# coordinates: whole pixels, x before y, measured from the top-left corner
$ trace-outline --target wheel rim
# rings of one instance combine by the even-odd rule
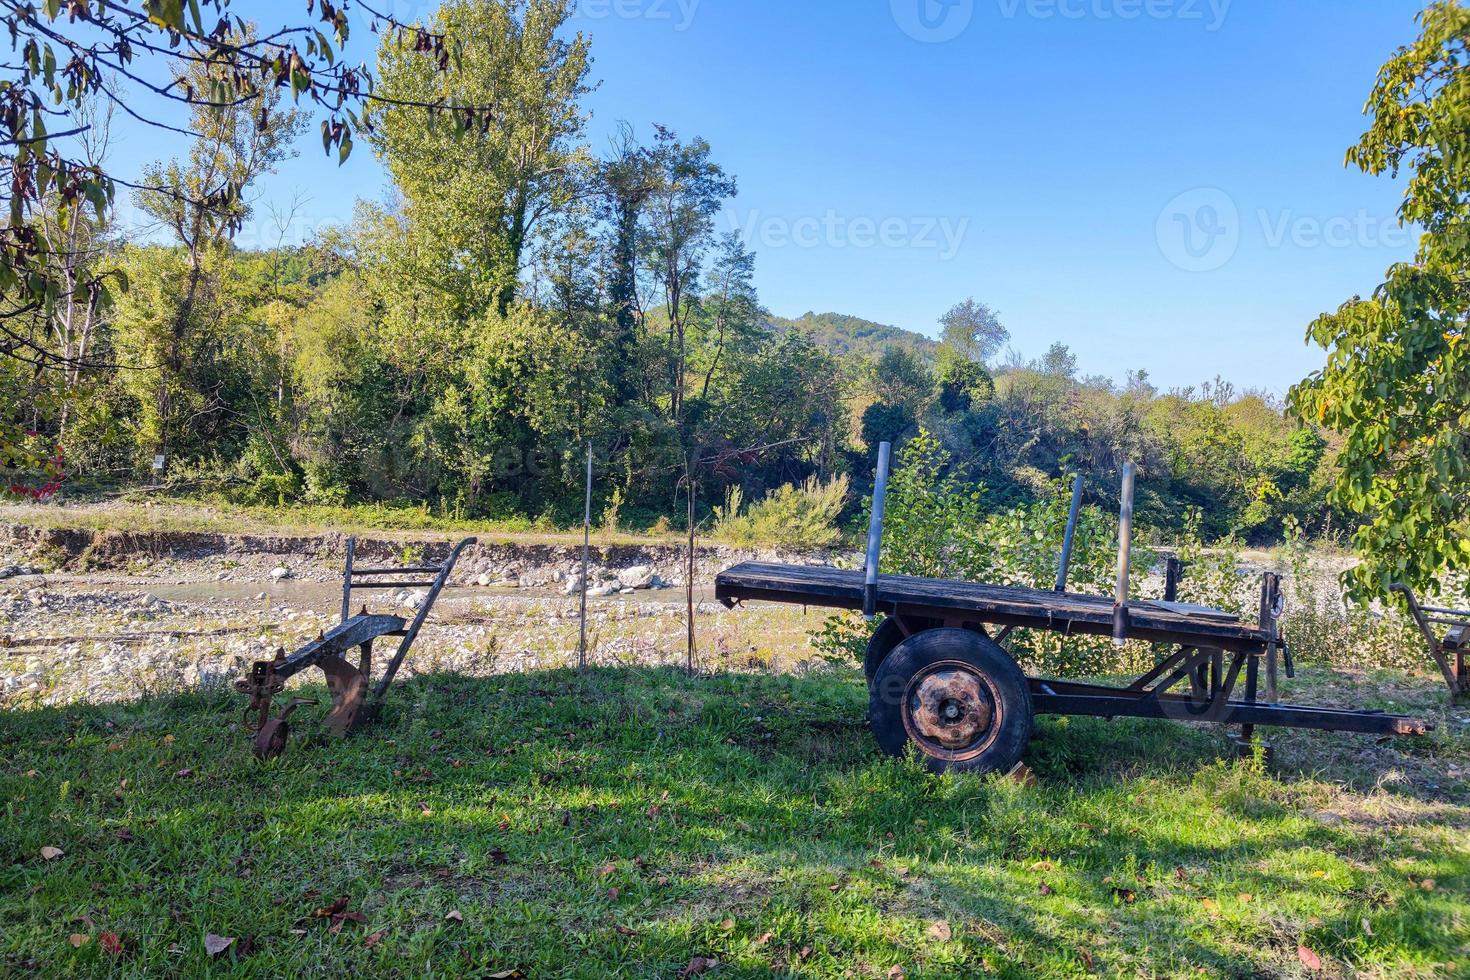
[[[1001,698],[994,684],[971,665],[960,661],[943,661],[926,667],[911,678],[902,703],[903,724],[911,740],[927,755],[951,761],[971,759],[985,751],[994,741],[1000,729],[1002,718]]]

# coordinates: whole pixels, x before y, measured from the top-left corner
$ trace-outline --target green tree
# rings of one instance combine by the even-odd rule
[[[1470,568],[1470,345],[1466,339],[1470,308],[1470,46],[1470,7],[1441,0],[1420,13],[1421,37],[1398,51],[1382,68],[1367,105],[1372,125],[1347,155],[1347,162],[1373,175],[1408,173],[1399,220],[1423,229],[1413,260],[1393,265],[1370,299],[1355,298],[1311,323],[1307,337],[1327,352],[1327,365],[1291,390],[1290,406],[1304,419],[1340,430],[1346,436],[1332,499],[1361,519],[1352,540],[1362,562],[1348,573],[1349,586],[1360,596],[1384,595],[1390,582],[1402,581],[1422,590],[1443,583],[1445,573]]]
[[[540,220],[566,207],[580,191],[579,173],[589,163],[581,140],[586,117],[579,100],[587,92],[588,40],[579,34],[565,40],[560,33],[571,13],[571,0],[449,0],[434,13],[430,30],[457,54],[455,72],[443,71],[444,52],[418,44],[413,36],[385,33],[379,52],[380,92],[388,101],[373,110],[372,140],[404,198],[404,226],[414,238],[420,264],[455,301],[454,316],[470,319],[493,307],[503,317],[517,295],[524,258]],[[445,112],[426,130],[418,104],[493,105],[493,112],[483,117],[470,112]]]
[[[964,359],[982,362],[987,361],[1001,349],[1009,338],[1009,332],[1002,324],[997,313],[986,305],[969,298],[947,311],[939,320],[942,327],[942,342]]]

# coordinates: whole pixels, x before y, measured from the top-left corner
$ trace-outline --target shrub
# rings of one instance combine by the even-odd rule
[[[724,506],[715,508],[715,535],[737,546],[772,545],[790,548],[810,549],[832,547],[841,539],[836,525],[850,489],[847,475],[840,475],[825,483],[812,476],[798,486],[787,484],[777,489],[761,500],[742,509],[743,496],[738,486],[729,487]]]
[[[328,461],[308,460],[303,465],[305,488],[305,500],[312,503],[334,506],[344,506],[349,498],[349,490],[345,471],[339,464]]]

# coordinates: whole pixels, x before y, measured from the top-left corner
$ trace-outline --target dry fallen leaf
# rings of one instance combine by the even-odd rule
[[[192,768],[184,768],[176,771],[176,778],[187,778],[192,776],[193,772]]]
[[[731,931],[735,928],[736,924],[734,920],[729,918],[727,918],[720,923],[721,930],[726,931]]]
[[[115,932],[103,932],[98,936],[100,946],[113,956],[118,956],[122,954],[123,948],[120,937]]]
[[[1030,787],[1036,786],[1038,781],[1033,771],[1023,763],[1018,763],[1007,775],[1007,777],[1023,786]]]
[[[1039,886],[1039,894],[1042,896],[1048,896],[1053,894],[1053,890],[1049,885],[1043,882]]]
[[[79,948],[89,942],[91,937],[89,935],[81,933],[74,933],[69,936],[69,943],[75,948]]]
[[[1421,884],[1422,890],[1431,891],[1435,890],[1436,886],[1435,880],[1431,878],[1426,878]]]
[[[1092,953],[1085,949],[1079,949],[1078,952],[1079,956],[1087,967],[1091,970],[1094,966],[1094,958]]]
[[[1214,899],[1208,897],[1201,900],[1202,907],[1209,911],[1213,912],[1216,908],[1217,904]]]
[[[1322,969],[1322,962],[1319,956],[1312,950],[1304,945],[1297,946],[1297,954],[1303,966],[1312,971],[1318,971]]]
[[[446,921],[450,921],[462,923],[464,919],[463,914],[457,910],[452,910],[445,914],[444,918]]]
[[[902,967],[898,965],[894,965],[887,973],[887,977],[891,980],[905,980],[906,976],[905,972]]]
[[[363,945],[367,948],[373,948],[384,938],[389,929],[385,928],[368,935],[364,938]]]
[[[949,923],[945,920],[941,919],[934,922],[928,929],[928,936],[942,942],[952,939],[952,929]]]
[[[346,922],[350,921],[364,924],[367,920],[365,915],[359,912],[353,912],[349,911],[339,913],[332,917],[332,924],[328,930],[329,934],[336,935],[340,933]]]
[[[607,894],[609,899],[613,901],[617,901],[620,894],[620,889],[615,886],[608,889]]]
[[[343,896],[328,906],[316,909],[312,914],[314,918],[320,918],[337,915],[345,911],[349,903],[349,897]]]
[[[1360,925],[1364,933],[1365,934],[1370,936],[1374,935],[1369,918],[1363,917],[1360,921]]]
[[[759,946],[767,945],[773,937],[773,933],[768,931],[764,933],[755,940],[755,944]]]
[[[609,861],[598,869],[599,876],[606,877],[615,872],[617,867],[615,862]]]
[[[212,958],[218,956],[232,946],[236,941],[234,937],[228,937],[209,933],[204,940],[204,947],[207,954]]]
[[[681,972],[680,976],[688,976],[702,974],[712,969],[718,965],[718,960],[713,958],[698,956],[691,959]]]
[[[52,846],[43,846],[40,850],[40,854],[43,859],[49,861],[57,859],[64,856],[65,852],[60,848]]]
[[[1239,901],[1242,903],[1250,903],[1253,897],[1251,893],[1242,892],[1237,896]]]

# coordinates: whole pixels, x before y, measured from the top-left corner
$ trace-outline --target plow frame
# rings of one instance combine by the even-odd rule
[[[343,579],[339,623],[289,655],[280,647],[272,660],[255,661],[246,676],[235,682],[236,690],[249,696],[244,725],[254,732],[253,751],[261,759],[282,754],[290,733],[288,718],[299,706],[317,703],[310,699],[293,698],[277,715],[271,716],[272,701],[291,677],[314,666],[322,670],[333,703],[323,722],[330,733],[341,736],[356,730],[376,716],[385,696],[463,551],[477,541],[473,537],[460,540],[442,563],[360,568],[356,564],[356,537],[348,537]],[[413,589],[428,587],[411,623],[398,615],[369,613],[365,605],[355,616],[351,611],[353,590]],[[374,641],[381,637],[400,637],[400,642],[370,694]],[[359,652],[357,665],[350,663],[345,656],[355,646]],[[430,580],[406,580],[405,576],[433,574]]]

